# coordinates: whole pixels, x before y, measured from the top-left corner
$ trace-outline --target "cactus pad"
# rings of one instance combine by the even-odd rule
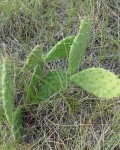
[[[42,60],[42,53],[41,46],[37,45],[32,51],[28,57],[24,65],[23,69],[29,71],[35,69],[33,68],[37,66],[35,65],[41,64]]]
[[[13,82],[13,78],[11,74],[11,63],[9,59],[5,58],[3,59],[3,63],[2,78],[2,95],[3,107],[5,114],[7,120],[10,125],[12,125],[13,117],[13,107],[14,91]]]
[[[22,116],[23,118],[22,113],[22,106],[19,106],[14,113],[13,118],[12,130],[11,128],[13,136],[15,140],[20,140],[20,138],[21,138],[23,134],[22,123]]]
[[[36,98],[37,100],[38,98],[38,101],[44,100],[48,98],[52,95],[58,92],[63,89],[67,88],[68,81],[68,77],[65,72],[61,71],[54,70],[54,71],[49,72],[43,79],[39,88],[38,91]]]
[[[110,99],[115,97],[119,97],[120,95],[120,79],[114,74],[104,69],[100,68],[96,68],[92,67],[94,68],[86,69],[76,74],[71,77],[71,81],[72,81],[81,87],[88,92],[93,94],[103,99]]]
[[[41,67],[40,65],[37,65],[34,69],[34,73],[33,71],[32,77],[30,83],[30,84],[27,89],[27,94],[26,99],[27,103],[31,101],[35,101],[36,93],[38,86],[39,82],[43,72],[42,73],[43,69],[43,65],[41,63]]]
[[[69,54],[68,63],[68,73],[71,74],[75,72],[75,71],[79,66],[83,59],[85,55],[85,51],[88,46],[89,38],[90,40],[91,30],[91,24],[87,18],[86,18],[82,20],[80,26],[79,32],[76,36],[72,45],[71,46]]]
[[[54,46],[44,58],[44,59],[46,62],[51,61],[58,59],[62,59],[68,57],[70,49],[71,46],[74,40],[75,36],[70,36],[68,37],[63,39]]]

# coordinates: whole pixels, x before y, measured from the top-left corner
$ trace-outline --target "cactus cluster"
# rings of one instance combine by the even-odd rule
[[[91,23],[88,18],[84,18],[81,22],[79,31],[76,36],[72,36],[65,38],[56,44],[50,51],[46,56],[43,56],[41,46],[36,46],[31,52],[24,64],[22,71],[25,73],[27,72],[30,76],[30,81],[26,87],[26,92],[24,96],[25,100],[25,104],[29,106],[30,103],[34,103],[38,104],[41,101],[48,99],[52,95],[60,92],[61,90],[66,89],[71,80],[73,82],[77,85],[81,87],[88,92],[93,94],[103,99],[109,99],[120,96],[120,79],[118,79],[116,75],[104,69],[100,68],[94,68],[86,69],[76,74],[72,75],[80,65],[85,55],[85,53],[91,34]],[[24,107],[24,105],[20,105],[14,112],[14,92],[13,79],[11,75],[14,71],[10,71],[12,70],[10,66],[11,64],[7,58],[3,59],[2,83],[2,96],[3,106],[7,121],[11,127],[12,134],[15,139],[20,139],[23,134],[22,123],[22,110]],[[67,57],[68,61],[68,68],[67,72],[60,70],[52,70],[46,74],[46,73],[43,67],[48,61],[52,61],[58,59],[62,59]]]

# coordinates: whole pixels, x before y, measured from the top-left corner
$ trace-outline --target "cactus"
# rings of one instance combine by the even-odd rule
[[[32,77],[30,83],[30,84],[27,89],[27,93],[26,100],[27,103],[31,101],[34,101],[35,102],[36,93],[38,85],[39,82],[42,75],[43,65],[42,63],[40,67],[40,65],[37,65],[34,69],[34,73],[33,71]]]
[[[21,138],[23,134],[22,122],[22,118],[23,116],[22,115],[22,111],[23,107],[22,106],[18,106],[18,107],[14,113],[13,116],[13,123],[11,128],[13,137],[14,137],[14,139],[18,141],[22,139]]]
[[[65,72],[61,71],[54,70],[50,72],[43,78],[43,79],[37,93],[36,98],[38,101],[38,102],[42,100],[44,100],[48,98],[52,95],[61,90],[66,88],[68,83],[68,77]]]
[[[62,59],[67,57],[69,53],[70,49],[71,46],[74,40],[75,36],[70,36],[68,37],[63,39],[54,46],[50,51],[44,58],[44,59],[46,62],[51,61],[58,59]]]
[[[43,59],[42,57],[42,51],[39,45],[35,47],[28,57],[23,67],[23,71],[31,71],[26,73],[28,74],[32,72],[32,76],[30,80],[30,84],[26,88],[26,103],[30,104],[32,102],[38,104],[40,101],[48,99],[54,94],[58,93],[62,90],[66,90],[70,82],[68,74],[73,74],[77,68],[78,68],[84,57],[86,48],[87,48],[91,33],[91,24],[87,18],[86,18],[81,21],[79,32],[76,36],[71,36],[64,39],[57,43]],[[100,68],[94,68],[86,69],[76,74],[71,76],[71,81],[75,83],[82,88],[88,92],[93,94],[103,99],[109,99],[120,96],[120,79],[118,79],[116,75],[104,69]],[[11,63],[9,59],[5,58],[3,59],[2,82],[2,94],[3,108],[8,122],[11,128],[12,134],[15,140],[20,140],[23,134],[22,123],[22,111],[23,107],[19,105],[15,112],[13,111],[14,103],[13,101],[14,97],[14,92],[13,79],[11,75],[11,71],[13,71],[11,67]],[[68,57],[68,68],[67,73],[59,70],[54,70],[50,71],[47,75],[43,76],[43,60],[46,62],[51,61],[58,59],[62,59]],[[21,88],[25,87],[26,84],[20,85],[20,80],[18,80],[19,90],[20,91],[19,87]],[[71,108],[73,105],[71,102]]]
[[[3,58],[3,63],[2,78],[2,95],[3,107],[7,121],[8,121],[9,125],[12,125],[13,119],[13,106],[14,92],[13,81],[11,75],[11,63],[9,59],[5,58]]]
[[[28,57],[24,65],[23,70],[27,70],[28,71],[32,70],[37,66],[35,65],[41,64],[42,60],[42,53],[41,46],[37,45],[32,51]]]
[[[18,139],[21,135],[18,134],[22,131],[21,130],[19,127],[21,126],[21,121],[19,121],[23,118],[20,115],[21,108],[19,107],[14,113],[14,101],[13,103],[14,97],[14,91],[13,82],[12,78],[13,78],[11,75],[12,67],[11,67],[12,65],[9,59],[7,58],[3,58],[3,62],[2,79],[2,95],[3,107],[5,114],[7,120],[11,128],[11,131],[13,135],[14,139]],[[18,122],[15,121],[18,120]]]
[[[116,75],[104,69],[100,68],[96,68],[92,67],[94,68],[86,69],[76,74],[71,77],[71,81],[72,81],[81,87],[88,92],[93,94],[103,99],[109,99],[120,96],[120,79],[118,79]]]
[[[75,71],[79,66],[83,59],[85,55],[85,51],[88,46],[88,42],[90,38],[91,32],[91,24],[87,18],[86,18],[82,20],[80,26],[79,32],[76,36],[72,45],[71,46],[69,54],[68,63],[68,74],[71,74],[75,72]]]

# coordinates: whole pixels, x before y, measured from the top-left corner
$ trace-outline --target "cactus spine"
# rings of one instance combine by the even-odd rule
[[[71,36],[67,37],[63,39],[54,46],[48,53],[44,58],[44,59],[46,62],[51,61],[58,59],[62,59],[68,57],[70,49],[71,46],[74,40],[75,36]]]
[[[100,68],[96,68],[92,67],[94,68],[86,69],[76,74],[71,77],[71,80],[78,85],[88,92],[93,94],[103,99],[109,99],[120,96],[120,79],[118,79],[116,75],[104,69]]]
[[[86,18],[82,20],[80,25],[79,32],[76,36],[72,45],[71,46],[69,54],[68,63],[68,73],[71,74],[75,72],[75,71],[79,66],[83,59],[85,55],[85,51],[88,46],[89,38],[90,40],[91,30],[91,24],[87,18]]]
[[[37,45],[32,51],[28,57],[24,65],[23,69],[28,71],[32,70],[37,66],[35,65],[41,64],[42,58],[42,53],[41,46]]]
[[[13,81],[11,75],[11,64],[9,59],[5,58],[3,59],[3,63],[2,78],[2,95],[3,107],[7,121],[8,121],[9,125],[12,125],[13,121],[13,106],[14,92]]]

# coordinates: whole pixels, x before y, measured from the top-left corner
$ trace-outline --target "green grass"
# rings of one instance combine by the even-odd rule
[[[48,52],[57,42],[64,37],[75,35],[78,29],[80,21],[84,16],[88,16],[92,22],[92,28],[93,32],[91,38],[90,44],[88,49],[86,57],[80,68],[81,71],[86,68],[99,66],[110,70],[114,72],[118,75],[120,75],[120,23],[119,18],[120,4],[119,0],[114,1],[112,0],[81,0],[77,1],[73,0],[52,0],[51,2],[48,0],[30,0],[32,1],[24,0],[0,0],[0,38],[2,42],[0,42],[0,56],[2,57],[6,53],[10,52],[14,61],[16,62],[16,67],[21,70],[24,60],[36,44],[40,44],[42,46],[44,53]],[[23,120],[24,120],[23,126],[25,130],[25,134],[23,138],[23,143],[16,143],[12,139],[7,121],[5,119],[4,113],[2,109],[2,104],[0,104],[0,149],[6,150],[23,149],[27,150],[40,149],[52,150],[56,149],[69,150],[86,150],[84,149],[93,150],[101,150],[103,149],[108,150],[120,149],[120,109],[119,111],[120,103],[119,98],[108,101],[101,101],[97,98],[84,92],[80,89],[76,88],[71,85],[69,89],[65,94],[61,92],[61,96],[57,94],[51,97],[49,101],[43,102],[37,107],[35,105],[31,105],[30,113],[25,112]],[[18,75],[18,70],[15,75],[19,77],[16,82],[21,81],[19,85],[16,86],[16,92],[15,96],[17,105],[22,101],[24,101],[24,91],[29,81],[29,75],[25,74]],[[53,63],[49,63],[47,68],[58,68],[63,66],[64,62],[56,61]],[[2,66],[2,62],[0,62],[0,69]],[[20,97],[16,97],[18,93]]]

